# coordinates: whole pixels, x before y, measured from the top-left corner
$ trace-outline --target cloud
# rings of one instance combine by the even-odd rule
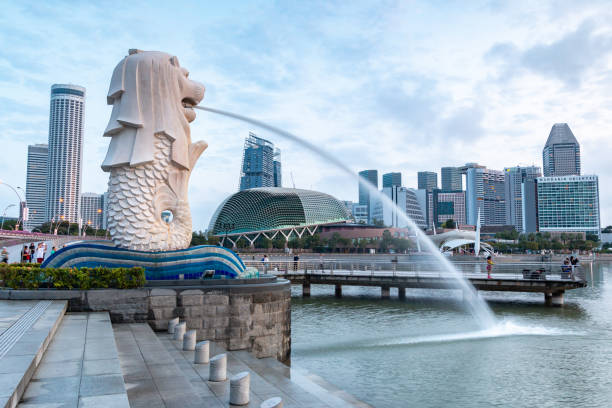
[[[577,29],[564,35],[556,41],[548,43],[539,43],[522,50],[513,43],[500,43],[493,45],[485,55],[485,61],[494,62],[501,62],[504,67],[504,77],[520,74],[520,70],[528,70],[545,77],[553,77],[561,81],[569,88],[575,88],[579,86],[588,70],[605,62],[607,56],[612,50],[612,37],[608,34],[596,34],[596,24],[591,20],[586,20]]]

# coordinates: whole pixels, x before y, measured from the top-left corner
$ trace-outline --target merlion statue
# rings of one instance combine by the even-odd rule
[[[106,172],[110,172],[108,201],[108,230],[113,241],[117,246],[134,250],[151,251],[163,251],[188,248],[192,235],[192,221],[187,197],[189,176],[198,158],[207,147],[205,141],[191,143],[189,123],[195,119],[195,112],[191,107],[198,104],[204,97],[204,86],[188,78],[189,72],[180,66],[177,58],[163,52],[130,50],[128,55],[114,69],[107,98],[108,105],[113,104],[112,115],[103,136],[111,137],[107,154],[101,168]]]

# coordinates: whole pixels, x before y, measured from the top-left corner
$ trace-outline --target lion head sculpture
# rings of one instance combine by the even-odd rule
[[[197,105],[204,97],[204,86],[188,78],[189,72],[180,66],[177,58],[163,52],[130,50],[128,55],[114,69],[107,98],[108,104],[114,105],[104,136],[112,138],[102,167],[103,171],[110,172],[109,185],[108,228],[112,239],[118,246],[136,250],[159,251],[187,248],[191,239],[191,217],[187,196],[189,175],[198,158],[208,145],[204,142],[191,143],[189,123],[195,119],[195,113],[191,106]],[[172,220],[167,217],[168,212],[173,215]]]
[[[195,119],[195,111],[189,107],[196,105],[203,99],[205,90],[204,86],[188,78],[189,72],[180,66],[177,57],[162,52],[133,50],[114,69],[106,102],[114,107],[104,136],[112,137],[107,155],[102,165],[103,170],[107,171],[112,167],[126,165],[134,166],[152,161],[154,152],[154,135],[163,134],[172,140],[172,159],[173,163],[186,169],[190,169],[188,148],[191,142],[189,123]]]

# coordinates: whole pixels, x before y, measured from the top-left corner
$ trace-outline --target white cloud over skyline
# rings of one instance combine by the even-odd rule
[[[416,171],[438,170],[442,166],[477,162],[496,169],[519,164],[542,164],[541,151],[553,123],[567,122],[581,144],[583,174],[599,174],[603,225],[612,224],[612,200],[609,134],[612,99],[612,15],[606,2],[494,2],[463,3],[455,2],[315,2],[288,4],[226,2],[221,6],[188,5],[179,9],[166,2],[116,2],[98,6],[66,1],[42,4],[22,2],[4,5],[0,20],[0,139],[5,159],[0,162],[0,179],[25,188],[26,145],[47,142],[50,86],[54,83],[74,83],[87,87],[83,181],[83,191],[105,192],[108,175],[99,169],[109,141],[101,136],[110,114],[106,94],[112,70],[130,47],[176,54],[192,78],[207,85],[207,94],[202,104],[247,115],[295,133],[331,152],[356,171],[375,167],[379,172],[402,171],[405,186],[416,187]],[[215,208],[228,195],[237,191],[243,141],[249,130],[274,142],[282,151],[284,186],[291,186],[291,174],[297,187],[324,191],[342,199],[357,199],[357,184],[295,144],[237,122],[200,112],[192,127],[192,139],[205,139],[209,146],[196,167],[191,180],[190,197],[195,229],[205,229]],[[0,187],[0,206],[13,202],[10,190]]]

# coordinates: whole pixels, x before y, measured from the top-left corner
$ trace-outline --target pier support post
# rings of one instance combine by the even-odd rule
[[[402,300],[406,298],[406,288],[400,287],[398,287],[398,297],[401,301]]]
[[[556,306],[558,307],[563,306],[564,302],[564,291],[560,291],[552,294],[552,306]]]
[[[546,292],[544,293],[545,297],[545,305],[548,306],[552,306],[552,293],[548,292]]]
[[[302,293],[303,297],[310,297],[311,291],[311,287],[310,283],[303,283],[302,288]]]
[[[250,376],[249,372],[241,372],[230,378],[230,405],[245,405],[249,403],[250,389]]]
[[[382,286],[381,289],[381,298],[384,299],[389,299],[390,297],[390,287],[388,286]]]
[[[336,284],[335,287],[335,296],[337,297],[341,297],[342,295],[342,285],[338,284]]]

